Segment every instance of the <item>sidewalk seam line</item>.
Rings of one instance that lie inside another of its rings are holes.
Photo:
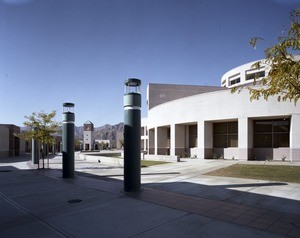
[[[63,237],[73,237],[68,235],[67,235],[63,232],[53,226],[39,217],[35,215],[29,211],[25,208],[15,202],[6,196],[1,192],[0,193],[0,197],[2,198],[6,201],[13,206],[26,214],[27,214],[35,218],[39,222],[50,229],[51,230],[55,231],[57,234]]]
[[[138,236],[142,234],[158,228],[163,226],[167,224],[180,219],[187,216],[193,214],[191,213],[185,212],[187,213],[183,215],[170,220],[160,224],[147,229],[143,231],[137,233],[133,235],[128,237],[128,238],[132,238]]]

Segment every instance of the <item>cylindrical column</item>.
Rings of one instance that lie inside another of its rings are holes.
[[[139,88],[141,84],[141,80],[132,78],[125,81],[126,90],[124,96],[124,192],[136,192],[140,191],[141,185],[141,121],[141,96]]]
[[[63,178],[73,178],[74,176],[74,127],[75,115],[70,109],[74,107],[74,103],[64,103],[63,105],[64,109],[62,117],[63,121],[62,134],[62,141],[63,169]]]
[[[37,139],[32,139],[32,144],[31,157],[32,155],[31,162],[34,164],[38,164],[39,162],[39,144]],[[36,131],[39,129],[35,127],[31,130]]]

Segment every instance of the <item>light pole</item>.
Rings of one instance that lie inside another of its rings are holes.
[[[39,164],[39,155],[40,151],[39,150],[39,144],[37,139],[32,138],[32,163],[35,164]],[[35,127],[31,130],[36,131],[39,129],[36,127]]]
[[[141,80],[134,78],[130,78],[125,81],[124,108],[124,192],[136,192],[140,191],[141,187],[141,147],[140,143],[141,139],[141,97],[140,90]]]
[[[62,134],[62,144],[63,150],[62,148],[63,160],[63,178],[73,178],[74,176],[74,127],[75,115],[73,111],[74,105],[73,103],[63,103],[63,112],[62,117],[63,121]]]

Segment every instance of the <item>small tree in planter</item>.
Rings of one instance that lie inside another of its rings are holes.
[[[60,131],[60,127],[61,123],[53,120],[56,115],[56,111],[52,111],[51,113],[40,112],[38,113],[34,112],[30,115],[25,117],[27,120],[23,123],[26,128],[28,128],[28,130],[22,132],[16,135],[17,136],[25,140],[29,141],[33,139],[39,141],[43,148],[39,151],[42,153],[43,163],[43,169],[44,167],[44,161],[45,155],[46,155],[48,159],[47,149],[49,145],[53,145],[55,141],[54,134]]]

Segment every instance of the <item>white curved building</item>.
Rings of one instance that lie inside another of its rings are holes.
[[[239,86],[243,85],[252,84],[254,81],[254,77],[258,80],[267,75],[269,74],[270,68],[267,64],[264,63],[264,60],[260,60],[261,64],[259,68],[253,68],[252,65],[258,61],[254,61],[240,66],[233,69],[232,69],[224,74],[221,79],[221,83],[222,87],[225,87],[230,88],[234,86]]]
[[[232,94],[228,88],[253,82],[254,77],[262,77],[268,74],[269,70],[265,64],[258,70],[250,69],[254,61],[231,70],[224,74],[221,80],[222,87],[174,85],[160,84],[149,84],[147,91],[148,117],[142,119],[142,147],[149,155],[162,156],[195,156],[199,158],[218,158],[248,160],[287,160],[300,161],[300,112],[299,103],[296,107],[293,102],[278,102],[276,97],[270,97],[267,101],[263,99],[251,101],[248,90],[243,90],[239,93]]]

